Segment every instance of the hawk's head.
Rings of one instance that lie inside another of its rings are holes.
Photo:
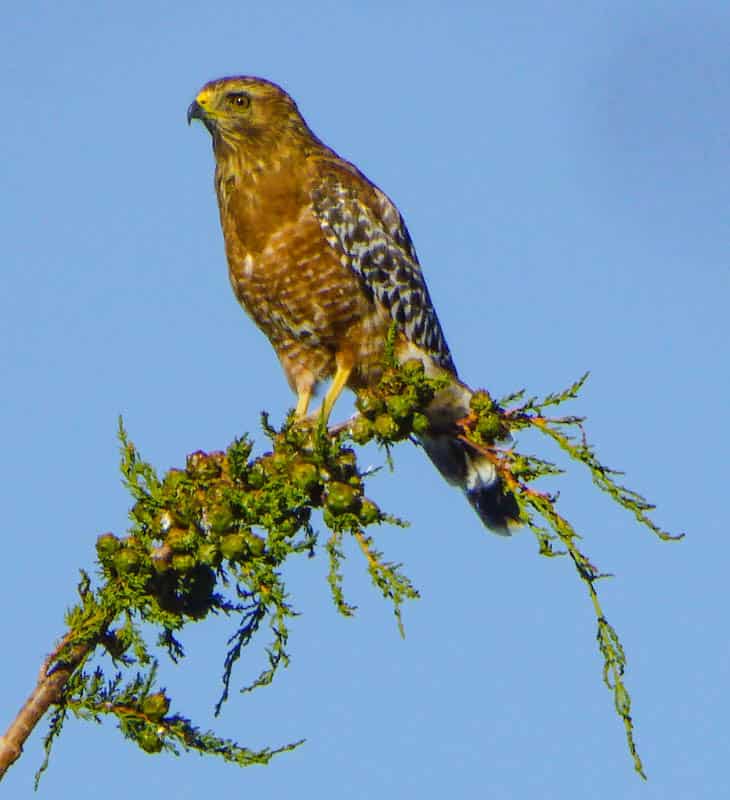
[[[260,78],[244,76],[222,78],[208,82],[200,91],[188,109],[187,118],[189,123],[194,119],[201,120],[212,136],[216,152],[227,147],[239,152],[271,150],[283,144],[291,143],[293,139],[317,141],[309,129],[290,96],[276,84]]]

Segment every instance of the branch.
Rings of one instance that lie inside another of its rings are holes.
[[[531,427],[550,438],[574,461],[589,468],[593,483],[663,541],[675,541],[684,537],[670,534],[656,525],[646,513],[654,508],[642,495],[618,483],[613,476],[623,474],[602,464],[588,441],[583,418],[574,416],[547,417],[544,410],[576,398],[587,378],[587,373],[562,392],[548,394],[544,399],[532,398],[518,406],[505,410],[502,405],[523,400],[524,392],[518,392],[496,404],[486,391],[476,392],[472,398],[470,414],[459,423],[462,439],[491,460],[503,484],[513,495],[520,509],[520,516],[537,537],[540,554],[546,556],[569,555],[581,580],[585,584],[597,621],[597,641],[604,660],[603,677],[605,685],[613,692],[615,709],[624,726],[628,749],[638,774],[645,779],[646,774],[635,743],[630,696],[623,681],[626,657],[617,632],[607,621],[598,598],[596,582],[607,575],[600,572],[578,546],[579,537],[569,521],[556,510],[557,497],[537,491],[529,484],[539,478],[563,472],[555,464],[532,455],[521,454],[510,448],[497,446],[517,430]],[[556,538],[565,550],[556,551],[552,545]],[[541,525],[539,518],[548,526]]]
[[[91,644],[78,644],[72,647],[68,646],[72,636],[68,633],[55,650],[44,662],[41,668],[36,686],[3,736],[0,736],[0,780],[14,762],[21,756],[24,744],[37,724],[52,705],[59,703],[65,686],[73,672],[83,663],[91,648]],[[63,658],[58,657],[63,651]]]
[[[351,445],[374,441],[385,449],[427,432],[427,407],[447,381],[427,377],[420,362],[395,363],[391,357],[379,386],[359,394],[357,416],[334,429],[295,423],[292,416],[277,430],[264,415],[261,425],[272,449],[254,458],[248,436],[237,439],[223,452],[194,452],[182,467],[160,475],[142,458],[120,423],[121,473],[133,500],[130,528],[123,537],[104,532],[96,541],[99,580],[96,586],[84,572],[78,588],[80,602],[67,613],[68,630],[41,668],[37,685],[0,742],[0,779],[21,754],[25,741],[43,716],[52,709],[39,778],[69,714],[94,722],[113,716],[122,735],[146,752],[192,750],[244,766],[269,761],[275,754],[296,748],[301,741],[255,751],[200,729],[183,714],[170,712],[173,701],[156,682],[160,655],[178,663],[186,657],[181,637],[186,625],[217,613],[233,620],[228,650],[222,657],[222,689],[214,712],[220,713],[231,692],[234,672],[243,650],[269,637],[259,675],[239,691],[249,691],[272,682],[288,661],[289,626],[298,614],[288,595],[282,568],[287,559],[326,551],[330,565],[328,578],[335,607],[348,617],[357,610],[347,602],[343,585],[344,539],[353,537],[374,586],[391,604],[402,634],[402,603],[419,595],[399,566],[388,561],[376,546],[375,525],[405,523],[381,510],[364,492],[372,471],[361,470]],[[606,621],[595,585],[602,575],[578,547],[578,534],[556,507],[557,498],[533,489],[533,481],[562,471],[548,460],[503,446],[513,433],[529,426],[548,436],[569,458],[588,467],[596,485],[663,540],[674,539],[646,516],[651,507],[642,496],[615,482],[616,472],[603,466],[588,443],[582,417],[547,417],[546,410],[576,397],[586,376],[562,392],[506,409],[502,405],[523,401],[521,391],[498,404],[484,390],[473,394],[470,414],[456,425],[453,433],[492,461],[506,491],[514,495],[522,521],[535,533],[542,556],[569,555],[588,592],[596,615],[598,645],[604,660],[604,681],[611,690],[637,772],[645,774],[635,745],[630,699],[623,681],[626,657],[615,629]],[[329,534],[321,546],[311,521],[317,510]],[[149,642],[149,631],[158,631],[157,642]]]

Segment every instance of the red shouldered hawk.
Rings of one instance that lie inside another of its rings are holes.
[[[216,164],[215,183],[232,287],[240,303],[271,341],[297,399],[296,414],[303,419],[319,382],[333,378],[322,407],[327,416],[345,386],[356,392],[377,382],[383,370],[386,335],[394,321],[397,328],[396,355],[400,360],[419,358],[429,374],[447,374],[453,379],[449,387],[436,397],[428,413],[432,429],[421,437],[422,446],[446,480],[461,487],[484,523],[497,532],[506,534],[519,517],[515,498],[503,489],[492,462],[457,438],[455,422],[468,414],[471,390],[458,380],[456,369],[430,298],[409,233],[394,203],[353,165],[338,156],[311,132],[291,97],[277,85],[256,77],[228,77],[206,83],[188,109],[188,122],[199,118],[211,134]]]

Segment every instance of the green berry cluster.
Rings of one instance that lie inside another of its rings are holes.
[[[478,444],[491,445],[497,440],[509,438],[510,434],[502,410],[486,390],[474,391],[470,401],[471,420],[469,428],[473,438]]]
[[[264,425],[274,449],[252,460],[249,440],[235,441],[226,452],[195,452],[187,457],[185,469],[170,469],[160,481],[127,444],[123,468],[137,501],[129,513],[134,524],[125,538],[107,532],[97,539],[97,553],[104,575],[148,620],[160,622],[171,631],[182,626],[184,619],[201,619],[214,607],[229,611],[233,606],[215,591],[220,579],[231,574],[246,592],[270,597],[280,583],[277,568],[292,552],[313,551],[315,538],[309,523],[312,510],[321,507],[326,524],[333,530],[355,530],[386,519],[376,504],[364,496],[363,480],[354,451],[340,439],[313,431],[290,420],[280,431]],[[283,607],[285,594],[282,587],[280,598]]]
[[[165,743],[165,729],[162,725],[170,707],[170,700],[162,690],[145,696],[139,705],[139,716],[132,714],[128,715],[125,727],[128,733],[137,743],[141,749],[148,753],[153,754],[161,751]]]
[[[215,593],[216,572],[226,560],[229,565],[260,554],[266,549],[264,539],[245,526],[233,503],[236,481],[231,470],[231,461],[226,453],[198,451],[188,456],[185,470],[170,469],[161,482],[147,475],[146,485],[135,484],[136,502],[130,513],[134,524],[128,536],[122,538],[106,533],[97,539],[97,554],[105,575],[117,584],[120,590],[137,599],[136,605],[171,628],[179,627],[182,621],[174,617],[202,618],[219,600]]]
[[[379,522],[384,518],[376,504],[364,496],[363,476],[359,471],[355,452],[344,444],[340,438],[333,439],[313,433],[303,426],[292,425],[273,435],[274,451],[256,462],[255,469],[265,474],[268,481],[277,479],[281,496],[288,497],[309,509],[322,508],[325,522],[331,529],[343,529],[343,516],[347,516],[348,528],[355,529]]]
[[[423,363],[417,359],[412,359],[398,365],[392,365],[386,369],[378,385],[374,388],[364,390],[358,394],[356,405],[360,413],[351,426],[350,435],[357,444],[364,444],[374,438],[381,444],[388,444],[402,440],[413,434],[420,435],[427,432],[429,425],[424,410],[444,383],[442,379],[426,377]]]

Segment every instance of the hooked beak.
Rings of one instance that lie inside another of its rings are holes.
[[[193,119],[197,119],[205,122],[205,112],[203,108],[196,99],[188,106],[187,115],[187,121],[190,126]]]

